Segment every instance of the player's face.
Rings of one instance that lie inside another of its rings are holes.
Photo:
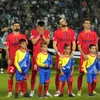
[[[66,21],[67,20],[61,19],[59,22],[61,27],[66,27],[68,25]]]
[[[91,27],[91,22],[89,21],[85,21],[83,25],[84,28],[86,29],[90,29]]]
[[[95,54],[96,52],[96,46],[94,46],[89,49],[90,52]]]
[[[17,32],[20,31],[20,24],[16,23],[13,25],[13,30]]]
[[[47,52],[48,47],[46,46],[48,45],[43,45],[42,50],[43,52]]]
[[[27,46],[26,42],[22,42],[20,45],[20,46],[22,49],[26,49],[27,47]]]
[[[70,54],[71,49],[69,45],[65,50],[65,53]]]

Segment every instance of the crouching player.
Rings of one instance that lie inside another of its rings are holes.
[[[64,87],[67,80],[68,88],[68,95],[69,97],[73,97],[76,95],[72,93],[72,85],[73,77],[72,79],[74,68],[74,59],[71,57],[70,52],[71,54],[71,49],[69,45],[65,44],[64,47],[64,54],[62,58],[61,56],[59,61],[60,75],[60,82],[62,83],[61,86],[60,93],[59,97],[63,97],[64,91]]]
[[[28,51],[26,50],[27,46],[26,40],[22,39],[19,40],[20,49],[17,50],[15,55],[15,59],[14,63],[16,68],[16,79],[17,83],[23,82],[20,84],[20,88],[22,88],[24,93],[24,97],[30,97],[28,93],[27,92],[27,80],[28,72],[30,65],[30,55]],[[18,92],[19,84],[15,84],[17,85],[15,91],[15,98],[18,98]]]
[[[83,62],[83,66],[82,66],[84,70],[85,73],[87,73],[87,77],[88,89],[88,95],[90,96],[94,96],[93,92],[93,88],[94,88],[97,82],[97,72],[100,76],[100,63],[96,54],[96,45],[94,44],[90,44],[89,47],[89,54],[87,55],[87,59]]]
[[[37,64],[39,67],[39,76],[40,82],[38,88],[38,97],[41,98],[42,98],[42,88],[44,84],[44,90],[43,97],[45,98],[48,96],[46,94],[49,86],[50,78],[50,69],[52,66],[52,58],[50,54],[49,55],[47,51],[48,47],[47,49],[47,43],[45,42],[41,42],[40,47],[41,47],[41,51],[37,56],[37,61],[36,59]]]

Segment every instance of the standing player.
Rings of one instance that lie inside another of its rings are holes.
[[[89,49],[88,48],[90,44],[95,44],[96,45],[97,53],[98,51],[98,38],[96,32],[95,33],[92,29],[91,31],[91,23],[89,19],[85,19],[83,22],[83,24],[84,30],[79,34],[78,39],[78,48],[81,54],[80,59],[79,72],[80,72],[78,77],[77,84],[78,88],[78,92],[77,95],[80,96],[81,96],[82,85],[82,81],[84,73],[84,71],[82,67],[83,61],[85,59],[87,59],[87,54],[89,53]],[[94,89],[95,91],[96,84],[95,82],[95,86]],[[94,90],[93,92],[96,94],[96,93]]]
[[[13,22],[13,32],[8,35],[6,39],[5,46],[6,44],[6,52],[8,63],[8,69],[7,70],[9,75],[8,78],[8,93],[7,97],[11,97],[12,95],[12,91],[13,81],[13,77],[15,73],[15,69],[16,71],[14,64],[14,59],[16,50],[18,50],[19,46],[19,40],[21,39],[25,39],[26,41],[26,36],[20,33],[20,23],[19,22],[15,22],[14,24]],[[19,83],[17,83],[17,81],[15,86],[17,86]],[[22,89],[21,90],[22,92]]]
[[[46,30],[44,26],[45,26],[45,23],[43,21],[39,21],[37,24],[37,28],[36,29],[32,29],[31,32],[31,37],[30,38],[32,42],[33,46],[33,50],[32,65],[32,69],[31,84],[31,91],[30,96],[33,97],[34,95],[34,89],[36,82],[36,76],[38,71],[38,67],[36,63],[36,59],[38,52],[39,54],[41,50],[40,49],[40,43],[44,41],[44,43],[45,41],[48,45],[50,41],[50,32],[47,30]]]
[[[24,97],[30,97],[28,93],[27,92],[27,80],[28,72],[30,65],[30,55],[28,51],[26,50],[27,48],[27,44],[25,39],[20,39],[19,41],[20,49],[17,50],[15,55],[14,64],[16,68],[16,81],[18,82],[23,81],[23,84],[21,84],[22,86],[20,87],[23,87]],[[19,87],[18,84],[15,90],[15,98],[18,98],[18,91]]]
[[[87,55],[87,59],[83,61],[83,65],[82,66],[84,70],[84,73],[87,73],[87,77],[88,89],[88,95],[90,96],[94,96],[93,91],[94,86],[95,88],[95,84],[97,81],[97,72],[100,76],[100,62],[96,54],[96,45],[94,44],[90,44],[89,47],[89,54]]]
[[[67,80],[67,83],[71,83],[69,84],[68,85],[68,96],[70,97],[74,97],[75,96],[72,92],[72,80],[70,80],[73,75],[74,69],[74,59],[71,57],[70,52],[71,54],[71,50],[70,46],[65,44],[64,49],[64,53],[62,58],[61,56],[59,60],[60,74],[60,82],[62,83],[61,86],[60,93],[59,97],[63,97],[64,92],[64,88]]]
[[[58,63],[59,61],[59,57],[62,56],[63,52],[64,54],[64,45],[67,44],[70,46],[71,46],[71,51],[72,49],[71,54],[73,57],[73,54],[76,48],[76,45],[75,40],[76,40],[74,32],[71,28],[68,27],[68,24],[66,20],[62,18],[62,19],[59,20],[59,26],[61,27],[54,32],[53,41],[53,48],[55,49],[56,53],[56,75],[55,79],[56,89],[56,94],[53,96],[59,96],[60,92],[59,90],[60,88],[60,83],[59,76],[60,76]]]
[[[48,47],[46,46],[48,46],[46,42],[43,42],[39,45],[41,45],[41,51],[37,56],[37,64],[39,68],[39,79],[40,83],[39,81],[38,92],[38,97],[41,98],[42,96],[42,88],[44,84],[44,90],[43,97],[46,98],[47,98],[47,95],[46,95],[48,88],[50,80],[50,69],[52,66],[52,58],[50,54],[48,54],[47,49],[48,51]]]

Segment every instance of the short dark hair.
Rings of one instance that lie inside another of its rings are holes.
[[[24,42],[26,42],[26,40],[24,39],[20,39],[19,41],[19,45],[20,44]]]
[[[19,23],[21,22],[14,22],[13,25],[16,24],[22,25]]]
[[[37,24],[37,26],[43,27],[45,25],[44,21],[39,21]]]
[[[83,25],[85,21],[90,21],[91,24],[91,19],[90,18],[87,18],[83,19]]]
[[[97,46],[94,44],[90,44],[89,47],[90,50],[93,46]]]
[[[66,49],[69,45],[68,44],[64,44],[64,49]]]
[[[42,48],[45,44],[46,45],[48,44],[45,42],[41,42],[40,45]]]

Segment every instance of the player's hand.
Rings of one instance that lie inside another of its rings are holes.
[[[13,64],[12,63],[11,59],[8,59],[8,63],[7,61],[8,65],[9,65]]]
[[[45,64],[45,67],[48,67],[48,64]]]
[[[87,55],[83,55],[85,61],[86,60],[88,59]]]
[[[37,70],[37,65],[35,63],[34,68],[34,70]]]
[[[70,75],[72,76],[73,74],[73,70]]]
[[[50,65],[50,68],[52,68],[52,65]]]
[[[60,75],[63,76],[64,76],[64,74],[61,70]]]
[[[19,70],[20,73],[22,73],[22,70]]]
[[[99,70],[98,75],[100,75],[100,71]]]

